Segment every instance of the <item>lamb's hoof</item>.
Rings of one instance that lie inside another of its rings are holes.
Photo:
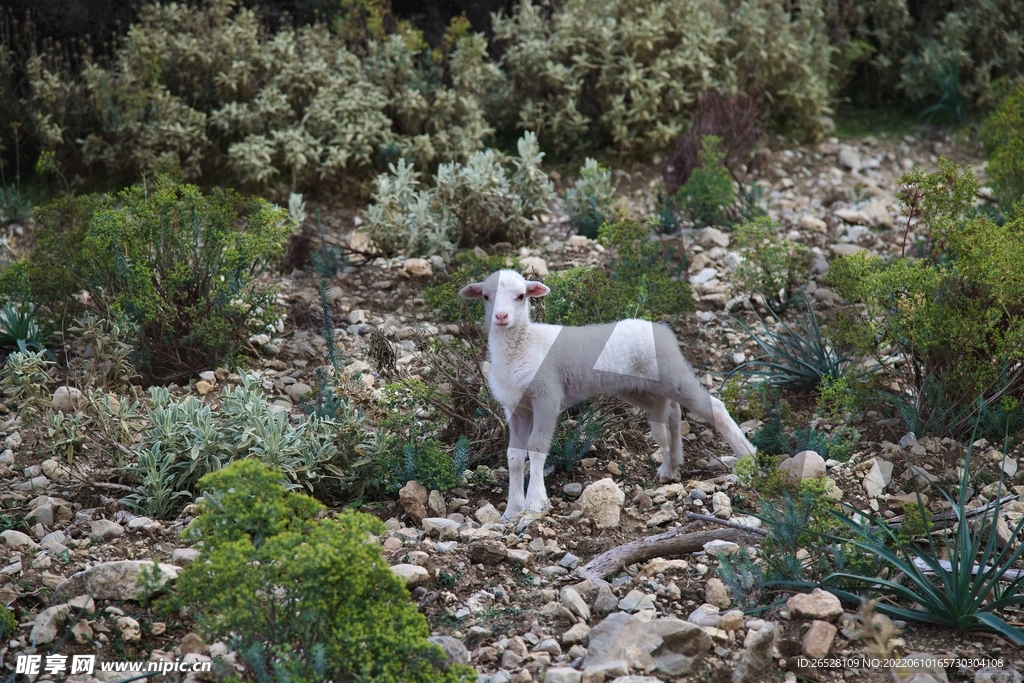
[[[681,480],[681,472],[677,469],[671,472],[666,472],[659,469],[658,476],[659,483],[665,484]]]
[[[516,520],[523,515],[526,510],[525,506],[521,504],[513,507],[507,507],[505,511],[502,515],[501,520],[504,524]]]
[[[527,501],[526,507],[526,511],[531,513],[540,514],[550,507],[549,500],[546,498],[538,501]]]

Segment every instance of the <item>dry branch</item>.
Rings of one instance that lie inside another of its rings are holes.
[[[657,557],[665,557],[701,551],[706,543],[716,540],[736,542],[759,542],[763,537],[757,530],[749,529],[726,528],[699,532],[688,532],[684,529],[679,529],[654,536],[647,537],[621,545],[593,558],[584,566],[576,570],[576,575],[582,579],[600,579],[615,573],[625,566]]]

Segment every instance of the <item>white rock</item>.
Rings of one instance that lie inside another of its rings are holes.
[[[839,165],[853,172],[859,172],[862,167],[861,157],[858,151],[851,147],[845,146],[840,149],[838,157]]]
[[[82,392],[75,387],[61,386],[57,388],[52,397],[52,401],[55,409],[66,413],[74,411],[78,409],[82,398]]]
[[[817,217],[809,215],[804,215],[799,222],[799,226],[801,229],[808,230],[824,234],[828,233],[828,226],[825,221]]]
[[[162,563],[158,564],[158,575],[154,575],[154,561],[122,560],[99,564],[77,573],[59,584],[50,598],[52,602],[59,602],[71,596],[87,594],[98,600],[137,600],[147,597],[149,593],[138,585],[139,576],[144,570],[151,578],[146,584],[155,590],[176,579],[180,568],[174,565]]]
[[[402,270],[412,277],[430,277],[433,273],[432,267],[430,261],[422,258],[412,258],[404,260]]]
[[[594,521],[598,528],[617,528],[620,523],[620,512],[626,496],[612,478],[604,478],[587,486],[578,500],[579,509]]]
[[[549,274],[548,266],[545,260],[539,257],[533,256],[528,256],[519,259],[521,266],[521,272],[524,274],[531,274],[542,277]]]
[[[412,588],[425,583],[429,580],[429,572],[424,568],[416,565],[408,564],[398,564],[391,567],[392,572],[397,576],[403,579],[408,587]]]
[[[129,642],[137,641],[141,640],[141,631],[139,622],[130,616],[121,616],[115,621],[116,627],[124,641]]]
[[[701,270],[696,274],[690,277],[689,280],[692,285],[699,285],[704,284],[717,277],[718,273],[716,269],[712,267],[708,267]]]
[[[860,245],[845,243],[839,243],[829,246],[835,256],[849,256],[864,250],[866,249]]]

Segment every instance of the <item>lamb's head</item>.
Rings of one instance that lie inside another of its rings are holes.
[[[469,299],[483,298],[485,306],[485,322],[489,333],[493,330],[506,330],[529,324],[529,306],[528,299],[532,297],[543,297],[551,291],[548,287],[539,282],[525,280],[519,273],[511,270],[502,270],[493,273],[483,282],[469,284],[460,291],[460,296]]]

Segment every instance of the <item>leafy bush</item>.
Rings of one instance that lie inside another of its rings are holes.
[[[954,105],[954,98],[960,98],[966,105],[990,105],[994,99],[995,84],[1000,78],[1020,74],[1019,26],[1024,22],[1024,10],[1014,2],[1000,2],[995,5],[986,5],[966,0],[956,0],[931,7],[926,13],[905,0],[842,0],[825,5],[831,41],[835,48],[835,58],[842,94],[850,96],[858,104],[887,104],[922,106],[936,101],[947,93],[945,103]]]
[[[674,203],[681,208],[699,225],[718,225],[725,222],[728,211],[736,201],[736,194],[730,173],[722,164],[725,155],[719,150],[720,138],[709,135],[702,138],[699,156],[701,165],[693,170],[688,178],[673,196]]]
[[[599,228],[610,214],[610,208],[614,189],[611,183],[611,170],[601,165],[594,159],[588,157],[574,185],[567,190],[563,198],[565,209],[569,216],[571,225],[577,233],[593,239],[597,237]]]
[[[54,316],[66,306],[73,292],[85,288],[103,319],[122,320],[138,328],[138,350],[142,364],[154,379],[169,381],[224,359],[231,360],[248,336],[273,321],[273,293],[258,282],[257,276],[270,258],[280,254],[291,227],[284,212],[259,199],[247,199],[229,190],[216,190],[204,196],[196,186],[177,184],[163,176],[153,188],[133,187],[116,194],[62,199],[40,210],[37,220],[37,246],[29,257],[28,278],[34,298]]]
[[[577,152],[580,148],[609,146],[620,152],[635,153],[663,149],[681,134],[696,98],[713,89],[726,91],[740,84],[764,92],[773,105],[772,115],[781,128],[814,135],[826,108],[830,50],[819,4],[802,4],[800,13],[789,13],[781,4],[759,0],[743,0],[726,6],[709,0],[666,0],[638,4],[620,0],[578,1],[558,3],[522,1],[509,16],[494,16],[494,39],[501,52],[500,62],[512,88],[506,107],[517,114],[517,126],[537,133],[544,148],[562,153]]]
[[[465,164],[455,162],[439,165],[434,188],[419,189],[418,173],[402,159],[390,167],[390,173],[378,176],[373,202],[367,211],[368,223],[367,232],[374,245],[386,254],[404,253],[408,256],[440,254],[448,258],[457,247],[484,246],[500,242],[508,242],[516,246],[530,242],[534,218],[548,210],[548,203],[553,197],[552,185],[539,167],[543,155],[536,143],[536,137],[527,132],[518,142],[519,156],[510,160],[514,170],[510,173],[504,165],[504,156],[492,149],[473,153]]]
[[[272,34],[262,28],[255,13],[229,0],[209,0],[198,5],[152,3],[144,6],[108,65],[85,54],[80,74],[51,59],[31,58],[27,67],[27,85],[21,94],[34,136],[45,150],[60,149],[75,168],[100,164],[113,180],[132,181],[177,167],[191,180],[227,171],[233,181],[265,186],[280,179],[294,189],[367,175],[386,153],[401,156],[422,165],[465,158],[491,132],[475,92],[488,72],[483,37],[464,35],[450,46],[439,71],[424,68],[421,38],[413,32],[373,36],[360,57],[349,50],[344,35],[332,33],[323,22],[292,29],[289,21]]]
[[[414,378],[386,385],[384,403],[388,411],[377,433],[377,443],[373,449],[375,458],[380,462],[386,478],[386,486],[389,491],[395,491],[414,479],[428,489],[447,490],[460,485],[469,460],[469,441],[461,436],[452,454],[444,451],[437,436],[444,428],[449,416],[431,420],[418,413],[426,406],[449,406],[449,397],[440,395],[439,387]]]
[[[368,481],[374,481],[376,464],[360,453],[366,436],[360,415],[347,404],[330,420],[313,415],[291,424],[287,411],[272,408],[263,395],[260,380],[242,373],[242,385],[223,389],[221,396],[221,409],[214,411],[209,405],[193,396],[173,402],[166,388],[151,388],[152,407],[148,409],[149,428],[142,432],[140,441],[132,450],[139,464],[130,466],[128,474],[138,482],[137,492],[124,499],[125,503],[150,515],[173,511],[165,502],[181,491],[191,492],[203,475],[220,469],[237,459],[253,458],[283,471],[292,487],[302,487],[328,499],[344,502],[361,497]]]
[[[83,387],[100,387],[116,391],[126,391],[138,374],[131,362],[134,355],[134,330],[124,321],[120,324],[98,318],[85,311],[67,331],[67,347],[75,351],[75,355],[68,362],[68,377]]]
[[[757,344],[762,354],[737,366],[731,373],[762,382],[768,386],[797,391],[811,391],[827,380],[837,380],[845,375],[852,364],[852,352],[838,353],[823,335],[812,307],[807,303],[807,310],[800,320],[789,323],[780,320],[776,329],[772,329],[755,312],[763,332],[754,332],[743,320],[735,319],[751,340]]]
[[[8,355],[0,375],[0,387],[6,404],[27,418],[36,414],[42,409],[52,406],[47,385],[49,378],[47,371],[54,363],[46,358],[43,351],[26,353],[14,352]]]
[[[609,322],[632,317],[657,319],[664,315],[677,315],[694,308],[692,293],[688,282],[674,279],[670,269],[671,262],[663,254],[661,244],[651,240],[647,227],[635,221],[622,221],[601,226],[598,241],[615,254],[608,271],[591,266],[580,266],[553,273],[545,279],[552,292],[544,299],[545,321],[565,325],[580,325]]]
[[[749,94],[726,95],[712,90],[701,97],[692,125],[678,140],[673,154],[666,163],[662,173],[667,194],[673,195],[688,181],[694,171],[700,167],[704,136],[719,137],[725,167],[736,177],[740,165],[750,161],[756,145],[764,134],[758,123],[762,106],[757,97]]]
[[[760,296],[767,307],[779,314],[784,313],[797,296],[797,290],[806,282],[813,255],[806,247],[780,235],[781,227],[765,215],[743,223],[736,230],[735,235],[743,260],[736,269],[739,291]]]
[[[1000,204],[1005,212],[1011,212],[1024,195],[1024,85],[1019,85],[986,120],[981,132],[981,136],[989,157],[987,173],[992,180],[992,187]]]
[[[916,250],[922,258],[902,257],[887,261],[863,254],[840,258],[832,264],[827,280],[843,298],[864,303],[864,311],[849,310],[842,326],[836,326],[837,337],[854,345],[858,353],[876,358],[884,383],[897,388],[883,392],[880,397],[899,408],[915,433],[965,435],[980,409],[993,410],[1005,399],[1019,402],[1024,396],[1024,302],[1024,216],[1000,225],[972,209],[978,185],[973,173],[942,158],[938,173],[916,171],[901,178],[902,196],[915,220]],[[1024,423],[1016,423],[1010,433],[1020,430]],[[986,436],[992,430],[983,425]]]
[[[259,680],[319,681],[328,680],[371,680],[386,683],[452,683],[475,679],[470,668],[447,662],[440,648],[427,642],[430,629],[399,578],[392,573],[373,538],[386,530],[378,519],[353,511],[342,512],[336,520],[315,518],[325,509],[311,497],[287,492],[280,472],[248,459],[206,476],[200,483],[205,492],[198,517],[191,528],[204,539],[200,557],[179,575],[174,598],[163,604],[169,607],[188,606],[198,617],[199,628],[210,639],[226,639]]]

